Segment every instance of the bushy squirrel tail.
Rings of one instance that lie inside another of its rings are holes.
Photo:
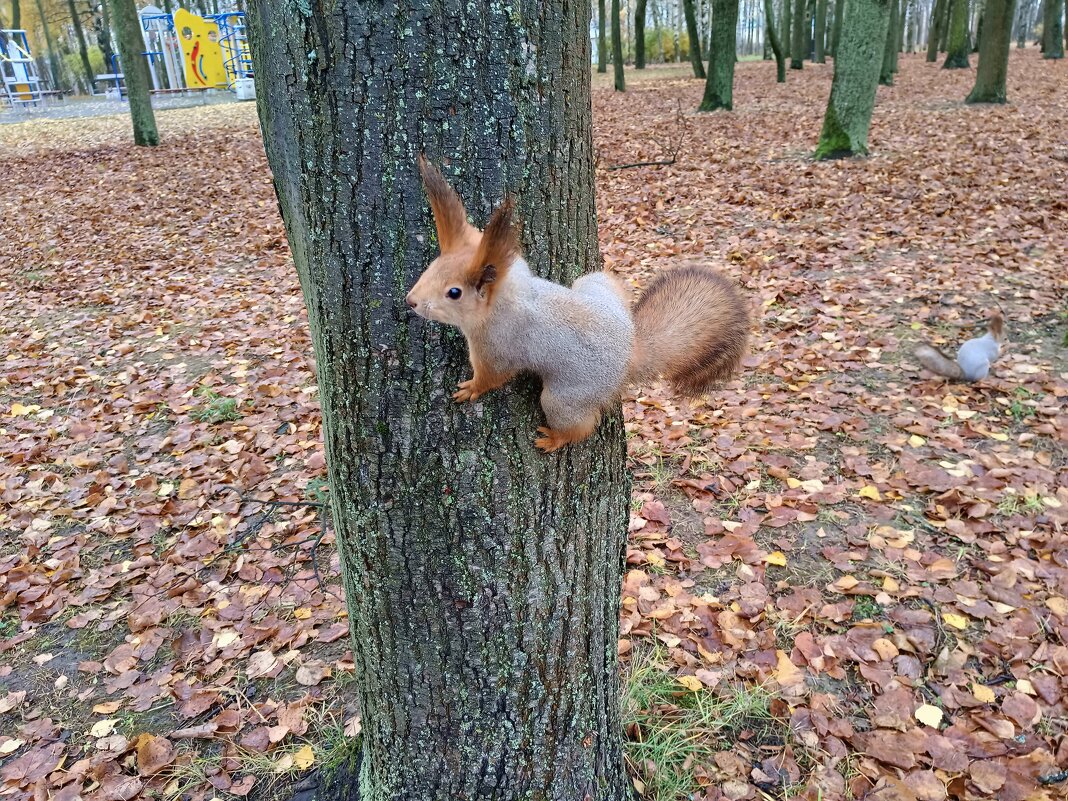
[[[963,380],[964,372],[956,360],[948,356],[937,348],[930,345],[925,344],[917,347],[914,351],[914,355],[924,368],[941,376],[956,380]]]
[[[635,344],[629,378],[632,383],[643,383],[661,376],[669,381],[677,392],[688,397],[698,397],[737,372],[747,347],[750,321],[746,302],[734,284],[713,270],[699,267],[686,267],[661,273],[645,290],[634,308]]]

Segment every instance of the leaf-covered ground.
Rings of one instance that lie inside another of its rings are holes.
[[[812,65],[776,86],[771,64],[739,64],[735,114],[691,115],[703,87],[677,70],[650,70],[623,97],[594,82],[602,247],[608,265],[640,285],[656,271],[691,262],[718,264],[747,288],[758,324],[744,377],[705,402],[682,403],[649,386],[624,401],[636,480],[622,619],[629,757],[636,783],[649,798],[998,799],[1013,801],[1065,798],[1068,761],[1068,355],[1064,298],[1068,257],[1068,74],[1032,50],[1012,56],[1009,107],[963,107],[973,73],[944,71],[908,56],[894,88],[880,88],[869,160],[810,162],[832,68]],[[7,798],[268,797],[326,760],[360,721],[344,696],[354,677],[331,537],[319,515],[326,484],[307,326],[250,104],[161,113],[163,147],[135,151],[121,117],[2,127],[4,250],[0,281],[0,794]],[[908,351],[925,338],[951,347],[994,307],[1006,314],[1012,344],[990,379],[956,386],[919,373]],[[611,171],[611,165],[669,157],[686,131],[674,166]]]

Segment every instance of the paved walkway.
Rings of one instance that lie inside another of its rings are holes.
[[[0,124],[24,122],[34,120],[52,120],[102,116],[128,113],[128,104],[123,101],[106,100],[101,96],[86,97],[80,96],[57,101],[48,101],[38,106],[15,109],[7,108],[0,109]],[[232,92],[225,90],[196,92],[184,95],[153,96],[152,102],[155,109],[171,109],[238,102]]]

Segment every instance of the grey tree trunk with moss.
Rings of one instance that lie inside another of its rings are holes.
[[[1064,32],[1063,21],[1065,5],[1063,0],[1045,0],[1043,18],[1043,59],[1060,59],[1064,57],[1064,43],[1063,38]]]
[[[590,104],[590,3],[573,0],[490,2],[475,10],[423,0],[313,4],[298,0],[250,4],[249,24],[264,142],[308,314],[317,365],[332,508],[348,606],[363,731],[349,758],[321,776],[316,798],[365,800],[624,801],[630,790],[622,762],[617,669],[618,612],[629,497],[623,429],[618,406],[590,440],[551,457],[536,452],[532,442],[541,419],[536,381],[520,380],[471,404],[453,404],[451,390],[471,373],[463,338],[457,331],[409,316],[404,295],[437,252],[433,226],[415,162],[421,152],[441,166],[480,226],[507,192],[516,196],[528,261],[535,273],[565,282],[599,267]]]
[[[879,80],[879,84],[892,87],[898,38],[899,4],[898,0],[890,0],[891,5],[890,12],[890,19],[884,48]]]
[[[739,0],[712,0],[711,49],[709,67],[703,99],[698,111],[733,110],[733,85],[735,66],[737,59],[737,46],[736,35],[739,10]]]
[[[87,83],[88,91],[91,93],[93,89],[95,76],[92,67],[90,63],[81,19],[74,0],[67,0],[68,9],[70,14],[77,44],[79,49],[80,58]]]
[[[932,9],[928,32],[927,53],[926,58],[927,62],[933,63],[937,61],[942,27],[945,23],[946,19],[949,0],[935,0]]]
[[[647,4],[647,0],[637,0],[635,10],[635,16],[634,20],[635,30],[635,69],[644,69],[646,65],[646,53],[645,28]]]
[[[607,40],[606,17],[606,0],[598,0],[598,58],[597,73],[607,73],[607,61],[608,55]]]
[[[828,0],[816,0],[815,25],[814,41],[815,39],[814,59],[815,63],[825,63],[827,31],[827,14]]]
[[[611,0],[611,34],[614,76],[614,87],[616,91],[625,91],[624,64],[619,0]]]
[[[790,69],[798,70],[802,69],[808,35],[806,0],[795,0],[793,14]]]
[[[967,103],[1007,103],[1006,85],[1008,66],[1008,62],[1012,39],[1012,28],[1015,12],[1016,0],[987,0],[986,5],[983,30],[979,45],[979,58],[975,85],[966,100]]]
[[[773,0],[764,0],[765,18],[765,36],[775,57],[777,76],[777,82],[784,83],[786,79],[786,65],[785,54],[777,32],[773,4]]]
[[[160,142],[151,101],[149,72],[142,53],[144,46],[135,0],[105,0],[111,7],[111,21],[114,25],[123,73],[131,119],[135,144],[141,146],[155,146]]]
[[[704,80],[706,76],[701,49],[701,45],[694,4],[694,0],[683,0],[684,14],[689,44],[689,56],[695,77]]]
[[[950,0],[951,5],[948,26],[947,53],[943,68],[948,69],[961,69],[969,67],[969,53],[970,49],[968,32],[969,6],[969,0]]]
[[[837,57],[838,49],[841,36],[842,22],[844,12],[845,0],[836,0],[835,6],[831,50],[832,56]]]
[[[841,38],[835,60],[832,86],[819,143],[814,156],[818,159],[824,159],[863,155],[868,152],[867,143],[889,23],[891,0],[848,0],[845,8]]]

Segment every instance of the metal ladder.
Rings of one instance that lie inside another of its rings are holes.
[[[0,33],[0,71],[3,77],[5,96],[13,109],[41,103],[44,98],[36,63],[30,53],[26,31],[19,29],[2,29]]]

